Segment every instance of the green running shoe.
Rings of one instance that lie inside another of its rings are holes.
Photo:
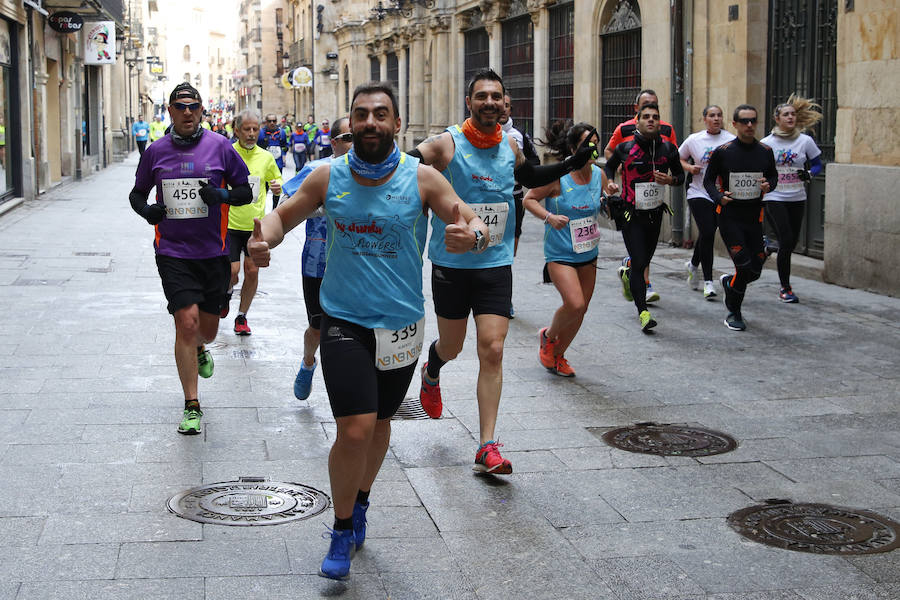
[[[177,430],[180,433],[186,435],[196,435],[201,433],[201,418],[203,414],[201,410],[199,408],[195,409],[184,409],[183,418]]]
[[[641,325],[642,331],[647,332],[651,329],[657,326],[657,322],[653,319],[648,309],[640,312],[639,316]]]
[[[214,367],[214,362],[210,352],[202,345],[198,350],[197,358],[198,362],[198,372],[201,378],[209,378],[213,375]]]
[[[634,300],[630,289],[629,270],[627,266],[620,266],[617,270],[620,279],[621,279],[623,286],[623,295],[626,300],[630,302]]]

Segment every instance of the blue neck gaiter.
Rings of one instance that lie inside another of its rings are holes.
[[[394,170],[399,163],[401,154],[397,145],[394,142],[393,150],[384,161],[376,164],[372,164],[364,161],[357,156],[353,147],[348,151],[348,162],[352,171],[358,175],[365,178],[375,180],[383,178]]]

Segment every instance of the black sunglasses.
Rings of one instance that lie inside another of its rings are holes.
[[[343,142],[351,142],[353,139],[353,133],[344,133],[335,136],[331,139]]]
[[[739,118],[735,119],[736,122],[741,123],[745,125],[755,124],[758,122],[758,118],[754,117],[755,118]]]
[[[181,111],[188,110],[193,111],[197,110],[201,107],[201,103],[197,102],[191,103],[190,104],[179,102],[174,102],[173,107],[177,110]]]

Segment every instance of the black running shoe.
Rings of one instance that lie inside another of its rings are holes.
[[[724,323],[729,329],[736,331],[742,331],[746,330],[746,325],[742,318],[741,313],[734,313],[730,312],[726,317]]]

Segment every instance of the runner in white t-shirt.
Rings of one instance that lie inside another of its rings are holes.
[[[777,266],[781,288],[779,296],[784,303],[797,303],[798,299],[792,290],[790,282],[791,256],[800,234],[807,198],[806,182],[824,169],[820,159],[821,151],[812,138],[802,132],[816,124],[822,117],[821,111],[813,110],[819,106],[806,99],[792,95],[786,103],[778,105],[774,112],[775,125],[770,134],[761,141],[772,148],[778,172],[778,187],[764,197],[764,207],[766,218],[774,230],[778,240],[778,253]]]
[[[712,150],[735,138],[734,134],[722,129],[723,119],[723,112],[720,106],[711,105],[704,108],[702,112],[706,130],[691,134],[678,149],[684,171],[692,176],[687,192],[687,201],[698,227],[699,233],[692,257],[686,264],[687,280],[691,288],[696,290],[699,286],[697,267],[701,265],[704,282],[704,297],[708,300],[715,300],[716,294],[712,278],[713,251],[716,228],[716,205],[703,187],[703,180]]]

